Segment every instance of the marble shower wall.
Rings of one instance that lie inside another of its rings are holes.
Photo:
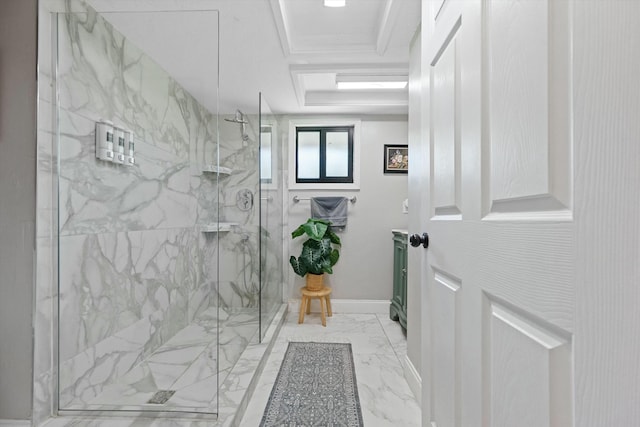
[[[83,12],[61,14],[58,19],[58,56],[59,206],[59,311],[60,408],[82,408],[109,384],[147,356],[190,322],[198,313],[209,305],[211,290],[217,276],[216,265],[208,262],[216,257],[217,238],[204,237],[198,227],[214,223],[218,216],[218,191],[216,175],[202,173],[202,163],[214,161],[217,118],[200,104],[148,56],[131,43],[100,15],[78,2],[67,2],[68,9]],[[95,159],[95,121],[106,119],[135,132],[137,166],[129,167]]]
[[[220,145],[219,145],[220,165],[232,170],[231,175],[221,175],[219,180],[220,214],[220,222],[231,222],[237,224],[231,232],[219,234],[219,284],[213,288],[219,292],[211,296],[214,305],[219,303],[222,308],[230,312],[244,311],[254,314],[257,322],[259,303],[259,236],[258,232],[259,216],[259,165],[258,116],[250,112],[243,117],[248,122],[245,126],[245,136],[243,140],[241,125],[223,120],[224,118],[233,119],[234,115],[222,115],[219,124]],[[247,191],[252,197],[251,207],[240,202],[238,196]],[[213,256],[206,256],[212,264],[215,260]]]
[[[240,125],[221,119],[233,119],[233,115],[222,115],[220,122],[220,164],[233,170],[231,176],[220,178],[220,209],[221,221],[238,222],[238,227],[231,232],[220,235],[220,285],[214,287],[220,294],[211,296],[219,300],[211,303],[217,304],[231,312],[243,311],[255,314],[257,320],[260,298],[260,287],[262,282],[262,301],[263,325],[268,325],[273,316],[282,303],[283,271],[283,198],[284,194],[282,172],[283,159],[282,144],[282,132],[286,132],[286,126],[278,125],[279,119],[275,116],[269,117],[276,130],[272,146],[274,185],[259,185],[259,117],[255,114],[245,114],[244,118],[248,123],[245,127],[246,135],[243,141]],[[253,196],[253,209],[241,210],[236,202],[238,191],[249,190]],[[260,261],[262,265],[262,277],[260,277]],[[208,260],[213,260],[213,256],[207,256]]]

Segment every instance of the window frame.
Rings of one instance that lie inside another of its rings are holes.
[[[345,117],[327,117],[325,118],[291,118],[288,124],[289,128],[288,149],[288,167],[287,171],[288,183],[288,190],[360,190],[360,172],[361,168],[360,163],[361,141],[361,119]],[[352,139],[353,143],[352,158],[353,183],[327,182],[296,182],[296,170],[297,154],[296,150],[297,140],[297,135],[296,128],[303,127],[350,127],[353,126],[353,134]]]
[[[295,157],[296,161],[295,166],[295,180],[297,184],[307,184],[311,183],[320,184],[338,183],[345,184],[353,184],[353,171],[354,167],[353,160],[353,143],[354,125],[350,126],[296,126]],[[298,137],[301,132],[317,132],[320,134],[319,143],[319,178],[298,178],[298,146]],[[347,169],[347,176],[327,176],[327,134],[332,132],[347,132],[348,137],[347,142]]]

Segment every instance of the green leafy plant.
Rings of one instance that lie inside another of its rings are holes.
[[[340,238],[330,229],[330,222],[324,220],[309,218],[306,223],[301,225],[291,233],[293,238],[305,235],[309,238],[304,242],[300,256],[297,258],[293,256],[290,257],[290,262],[295,273],[302,277],[309,273],[314,274],[333,273],[332,267],[336,264],[339,258],[339,252],[333,245],[341,246]]]

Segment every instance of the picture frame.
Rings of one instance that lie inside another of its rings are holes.
[[[408,174],[408,145],[392,144],[384,144],[384,165],[383,174]]]

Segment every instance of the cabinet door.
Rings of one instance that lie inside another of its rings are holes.
[[[401,308],[399,315],[399,321],[402,327],[406,329],[407,325],[407,251],[406,236],[403,236],[403,241],[399,245],[398,255],[400,258],[399,263],[399,297]]]
[[[390,318],[393,320],[400,320],[401,314],[403,307],[406,307],[406,296],[405,287],[403,287],[403,281],[406,276],[406,249],[406,244],[404,244],[405,237],[402,234],[394,233],[393,241],[394,249],[393,288],[393,294],[390,309]],[[406,318],[406,309],[405,311],[405,320]]]

